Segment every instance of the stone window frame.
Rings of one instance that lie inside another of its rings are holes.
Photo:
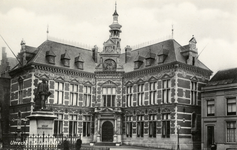
[[[84,85],[83,88],[83,106],[87,107],[91,107],[92,103],[92,86],[90,85]],[[88,90],[89,89],[91,90]]]
[[[236,98],[235,96],[230,97],[232,96],[224,98],[226,99],[226,114],[227,116],[232,115],[236,115]],[[230,106],[229,104],[231,104],[232,108],[231,106],[231,113],[229,110],[229,107],[227,106]],[[233,102],[231,102],[231,103],[227,101],[232,100],[234,99],[235,101]],[[234,107],[235,111],[233,109]]]
[[[191,80],[190,85],[191,83],[190,90],[190,104],[193,105],[197,105],[198,103],[198,95],[199,91],[198,90],[198,82],[193,80]]]
[[[171,113],[169,112],[164,112],[166,113],[162,113],[162,138],[170,138],[171,130]]]
[[[149,137],[154,138],[156,138],[156,134],[157,130],[156,125],[157,127],[157,114],[153,113],[151,114],[149,114]]]
[[[102,92],[103,106],[106,107],[115,107],[117,106],[116,101],[116,92],[117,94],[116,89],[117,87],[114,85],[110,85],[112,86],[102,86]],[[111,96],[110,106],[108,106],[108,96]],[[104,93],[104,89],[106,89],[106,93]],[[110,92],[109,94],[109,90],[107,89],[111,89]],[[105,95],[105,100],[104,98]]]
[[[163,104],[167,103],[171,103],[171,78],[167,78],[169,79],[164,79],[160,80],[162,81],[162,102]],[[166,84],[165,82],[166,80]]]
[[[158,88],[158,81],[150,81],[149,84],[149,104],[152,105],[156,105],[157,104],[157,100]],[[151,86],[153,83],[153,88],[151,88]],[[153,99],[150,98],[153,97]]]
[[[227,120],[226,123],[226,142],[229,143],[235,143],[236,141],[236,120]],[[230,127],[230,125],[229,127],[230,123],[234,123],[234,125]],[[234,139],[231,139],[232,138]]]
[[[132,107],[133,105],[133,85],[130,85],[126,86],[127,91],[126,96],[126,101],[127,99],[126,103],[127,108],[128,107]]]
[[[23,88],[24,84],[23,86],[24,80],[24,79],[21,75],[18,79],[18,97],[19,99],[18,104],[22,104],[23,102],[23,90],[24,86]]]
[[[137,117],[137,137],[144,137],[144,114],[138,114]]]
[[[73,114],[69,114],[69,127],[68,132],[69,130],[69,135],[75,136],[76,134],[77,136],[78,130],[78,118],[77,120],[78,116],[79,115]]]
[[[83,115],[83,131],[82,136],[85,137],[90,137],[92,133],[91,134],[91,130],[92,126],[91,128],[92,122],[92,116],[90,115]]]
[[[54,100],[54,104],[64,104],[64,97],[65,93],[64,95],[65,88],[64,90],[65,86],[65,83],[62,81],[55,81],[54,86],[55,93],[54,96],[55,96]],[[60,89],[60,85],[61,83],[62,87]],[[61,100],[60,102],[60,98],[61,96]],[[62,93],[62,95],[59,94]]]
[[[55,114],[57,115],[57,119],[54,120],[54,135],[59,135],[63,133],[63,119],[64,115],[61,113],[57,113],[59,114]],[[57,128],[56,126],[57,124]],[[55,131],[56,130],[58,131]]]
[[[137,106],[143,106],[144,104],[144,96],[145,98],[144,90],[145,86],[144,88],[145,84],[144,82],[142,83],[138,83],[137,86]]]
[[[132,137],[133,127],[133,116],[131,115],[126,115],[126,137]]]
[[[206,110],[208,111],[206,112],[207,116],[215,116],[215,99],[213,98],[213,99],[208,99],[208,100],[206,100],[206,108],[207,108]],[[209,107],[211,107],[212,109],[211,112],[213,111],[213,113],[209,113]],[[208,104],[208,102],[213,102],[213,103],[210,103]],[[214,107],[212,108],[212,107]],[[213,108],[214,108],[214,109]]]
[[[70,83],[69,88],[70,94],[69,101],[69,105],[75,106],[79,106],[78,97],[79,99],[79,85],[76,83]],[[76,85],[77,89],[77,90],[74,89]]]

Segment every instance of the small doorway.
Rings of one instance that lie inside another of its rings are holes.
[[[113,142],[113,124],[109,121],[107,121],[103,123],[102,128],[102,142]]]
[[[210,148],[211,146],[214,142],[214,126],[207,126],[207,148]]]

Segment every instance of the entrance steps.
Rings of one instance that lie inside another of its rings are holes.
[[[97,143],[94,143],[95,146],[116,146],[116,143],[108,142],[101,142]]]

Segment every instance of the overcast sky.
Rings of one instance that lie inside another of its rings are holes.
[[[235,0],[117,0],[117,11],[119,15],[119,22],[122,26],[121,40],[121,45],[123,49],[127,45],[133,46],[140,45],[146,42],[167,40],[171,35],[172,24],[174,28],[174,39],[182,45],[187,45],[193,34],[195,36],[199,53],[202,52],[199,58],[202,62],[214,72],[224,69],[237,67],[237,1]],[[28,46],[37,47],[46,40],[47,24],[49,27],[49,36],[90,46],[96,45],[102,49],[104,43],[109,37],[109,26],[112,22],[112,17],[115,7],[115,0],[16,0],[0,0],[0,33],[5,39],[16,55],[20,50],[20,43],[23,38]],[[3,40],[0,38],[0,47],[7,47]],[[9,49],[7,49],[8,56],[13,56]]]

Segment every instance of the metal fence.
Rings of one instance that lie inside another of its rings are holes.
[[[3,137],[3,150],[16,150],[14,149],[21,150],[19,149],[26,150],[76,150],[76,143],[77,139],[80,139],[80,135],[66,135],[62,134],[56,135],[44,135],[46,134],[38,135],[40,134],[34,135],[22,134],[20,135],[16,133],[17,134],[4,134]],[[109,150],[109,148],[105,147],[96,147],[82,146],[80,150]]]

